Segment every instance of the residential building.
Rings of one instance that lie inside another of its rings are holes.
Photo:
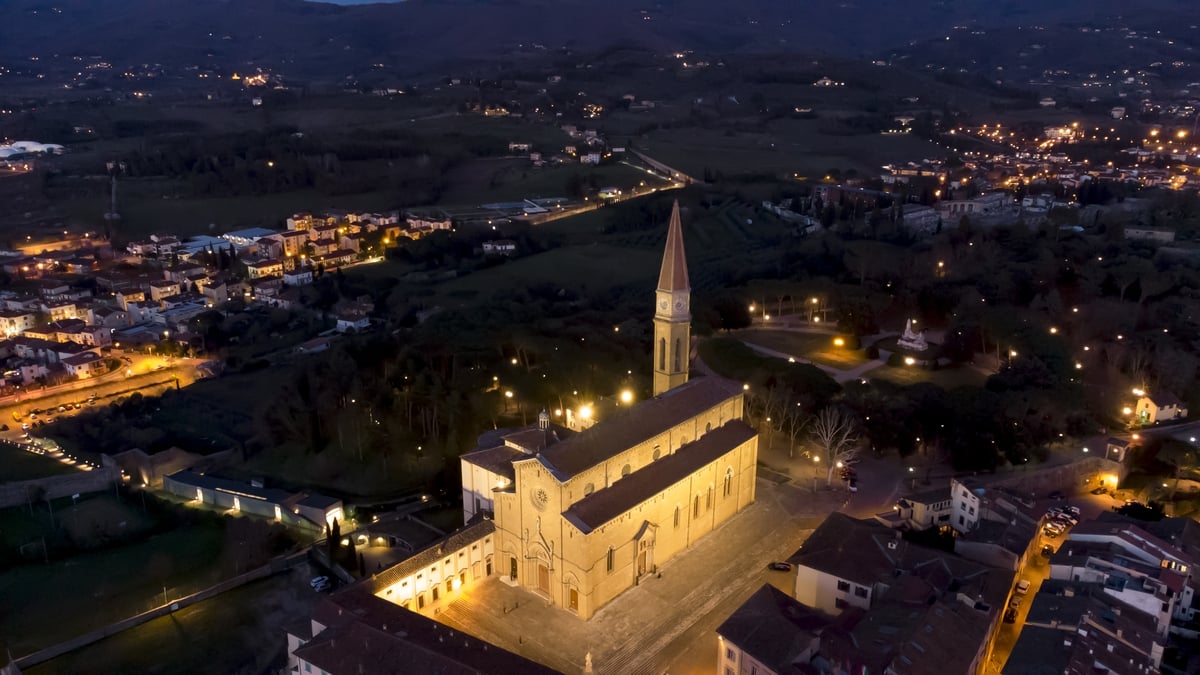
[[[1175,241],[1176,236],[1176,232],[1170,229],[1134,226],[1126,226],[1124,229],[1124,238],[1133,240],[1147,241],[1153,243],[1169,243]]]
[[[279,276],[283,274],[283,262],[278,259],[264,259],[262,260],[244,261],[247,271],[247,275],[250,280],[261,279],[261,278]]]
[[[101,355],[91,352],[84,352],[79,354],[65,358],[62,361],[68,375],[75,378],[84,379],[103,373],[108,369]]]
[[[497,675],[551,675],[555,671],[392,603],[380,599],[356,586],[321,599],[313,609],[310,618],[294,623],[287,628],[287,672],[296,675],[361,675],[365,673],[437,673],[451,675],[490,673]]]
[[[952,514],[951,488],[942,488],[909,495],[900,499],[891,511],[877,514],[876,519],[890,527],[917,530],[933,528],[949,527]]]
[[[290,286],[298,286],[311,284],[313,280],[313,274],[311,269],[306,267],[298,267],[293,270],[283,274],[283,279],[284,283]]]
[[[366,330],[370,327],[370,322],[369,317],[363,312],[345,311],[337,314],[336,319],[336,331],[340,333],[344,333],[352,331],[359,332]]]
[[[1184,403],[1176,396],[1168,392],[1155,392],[1144,394],[1138,399],[1134,413],[1136,420],[1139,424],[1151,424],[1183,418],[1187,416],[1187,409]]]
[[[34,328],[37,322],[37,313],[32,311],[22,310],[4,310],[0,312],[0,332],[5,337],[12,337],[21,334],[27,330]]]
[[[516,241],[505,239],[503,240],[497,240],[485,241],[482,245],[482,250],[485,255],[502,255],[509,256],[515,254],[517,249]]]
[[[284,232],[277,232],[263,238],[280,243],[281,250],[280,257],[297,257],[305,253],[305,245],[309,240],[308,230],[312,228],[306,227],[307,228],[296,230],[291,230]]]
[[[941,221],[938,211],[931,207],[918,204],[904,204],[901,208],[901,218],[900,222],[903,228],[914,234],[921,235],[928,235],[936,232]]]
[[[818,672],[870,672],[919,675],[926,673],[977,673],[986,664],[1014,576],[1011,571],[989,567],[943,551],[926,548],[904,540],[899,533],[873,521],[858,520],[836,512],[827,517],[789,561],[796,566],[795,598],[803,604],[837,618],[820,636]]]
[[[778,675],[795,673],[798,666],[811,663],[818,654],[821,633],[832,623],[828,617],[803,605],[783,592],[768,584],[761,587],[717,628],[718,648],[716,673],[720,675]]]
[[[1002,672],[1007,673],[1047,672],[1046,666],[1052,666],[1056,672],[1071,672],[1066,667],[1075,657],[1075,639],[1096,638],[1103,651],[1099,661],[1111,671],[1118,673],[1156,673],[1161,665],[1165,639],[1160,635],[1152,616],[1122,602],[1108,593],[1103,584],[1050,579],[1043,582],[1032,599],[1022,630]]]
[[[150,298],[155,302],[160,302],[163,298],[180,294],[182,292],[181,285],[177,282],[166,279],[150,282]]]
[[[1152,616],[1161,635],[1166,635],[1172,621],[1186,621],[1195,615],[1194,603],[1196,595],[1195,559],[1136,524],[1106,521],[1085,521],[1072,528],[1068,538],[1050,558],[1050,578],[1080,582],[1103,584],[1107,594]]]

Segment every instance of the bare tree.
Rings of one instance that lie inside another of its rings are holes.
[[[786,423],[786,430],[790,440],[789,451],[789,458],[794,458],[798,440],[809,424],[809,419],[805,414],[799,402],[789,402],[782,412],[781,429]]]
[[[839,407],[827,406],[816,417],[812,425],[812,435],[827,463],[827,483],[831,486],[833,473],[838,463],[847,464],[856,459],[860,451],[857,422],[851,415]]]

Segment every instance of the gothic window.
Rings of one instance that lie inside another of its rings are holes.
[[[661,456],[661,451],[660,447],[656,445],[654,448],[652,458],[656,462]]]
[[[674,346],[673,363],[673,372],[677,373],[682,371],[681,360],[681,340],[676,337]]]
[[[711,422],[706,424],[705,431],[706,433],[711,432],[712,428],[712,426]]]
[[[699,495],[694,496],[693,513],[693,518],[698,517],[699,513],[700,501]]]
[[[680,524],[680,516],[681,514],[679,506],[677,505],[674,511],[674,526],[677,530]]]
[[[713,488],[710,484],[707,491],[706,502],[706,510],[710,510],[712,508],[713,492]]]
[[[665,371],[666,369],[667,347],[665,338],[660,338],[659,345],[659,371]]]
[[[733,474],[732,468],[727,468],[724,479],[723,496],[727,497],[731,495]]]
[[[610,573],[613,571],[614,565],[614,549],[611,547],[609,547],[607,553],[607,558],[606,562],[607,572]]]
[[[583,493],[585,497],[592,494],[595,488],[593,483],[588,483],[584,486]]]
[[[625,464],[622,468],[621,473],[621,478],[628,476],[631,472],[631,467],[629,464]]]

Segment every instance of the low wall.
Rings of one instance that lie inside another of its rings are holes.
[[[1005,488],[1017,494],[1034,497],[1045,496],[1048,492],[1061,491],[1070,494],[1089,490],[1099,485],[1097,478],[1102,475],[1115,475],[1119,481],[1123,481],[1127,474],[1127,468],[1121,463],[1100,457],[1088,457],[1068,464],[1049,467],[1031,466],[1027,469],[1016,469],[1009,474],[987,481],[987,486]]]
[[[81,648],[108,637],[196,603],[213,597],[251,582],[288,569],[304,561],[306,555],[302,552],[273,559],[270,563],[187,596],[174,600],[167,604],[79,636],[14,660],[15,664],[22,668],[28,668]]]
[[[34,493],[40,488],[45,490],[44,498],[53,499],[106,490],[120,480],[120,469],[110,466],[86,472],[22,481],[0,484],[0,508],[25,505]]]

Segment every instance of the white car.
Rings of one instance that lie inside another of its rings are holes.
[[[1029,590],[1031,586],[1031,582],[1026,579],[1022,579],[1017,583],[1016,588],[1016,592],[1021,595],[1026,594]]]
[[[329,576],[317,576],[310,580],[310,586],[315,589],[320,586],[328,586],[329,582]]]

